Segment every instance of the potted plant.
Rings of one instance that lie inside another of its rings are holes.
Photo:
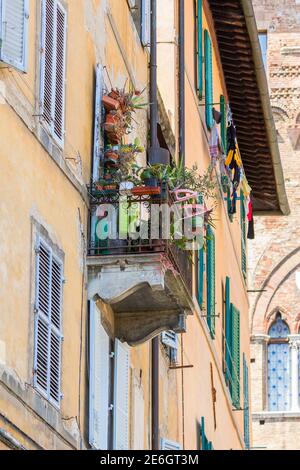
[[[120,108],[120,104],[118,100],[109,94],[110,95],[104,95],[102,99],[102,102],[104,107],[106,111],[118,110]]]

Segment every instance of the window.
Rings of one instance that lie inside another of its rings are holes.
[[[150,46],[151,36],[151,0],[127,0],[129,6],[131,10],[132,17],[141,40],[143,46],[146,47]]]
[[[163,332],[161,336],[161,340],[164,345],[168,350],[168,353],[170,360],[171,363],[175,363],[177,362],[178,342],[178,338],[177,334],[173,331],[165,331],[167,332]]]
[[[228,384],[232,400],[233,406],[238,409],[240,408],[240,312],[231,302],[229,305],[230,299],[230,290],[229,278],[226,279],[226,301],[225,336],[225,344],[226,348],[225,359],[225,376],[227,384]]]
[[[201,425],[200,430],[201,440],[200,447],[201,445],[201,450],[205,451],[209,451],[213,450],[212,442],[208,440],[205,430],[205,420],[203,416],[201,419]]]
[[[168,450],[172,451],[177,450],[182,450],[182,448],[180,444],[176,442],[164,439],[161,439],[161,450]]]
[[[213,105],[213,81],[212,58],[212,46],[211,39],[207,30],[205,30],[204,35],[204,44],[205,52],[204,56],[205,64],[205,101],[206,121],[206,125],[210,130],[213,124],[213,117],[212,113]]]
[[[286,411],[290,410],[291,404],[291,389],[290,382],[291,378],[290,367],[290,350],[288,342],[289,328],[287,324],[282,320],[280,312],[278,313],[275,321],[269,330],[270,341],[268,345],[268,407],[269,411]]]
[[[267,68],[267,53],[268,43],[267,32],[260,32],[259,35],[259,39],[262,55],[264,66],[266,70]]]
[[[40,236],[37,241],[36,254],[36,276],[35,297],[36,295],[35,308],[36,313],[35,320],[34,368],[34,386],[51,402],[56,406],[60,406],[61,394],[60,390],[61,372],[61,354],[62,332],[62,305],[63,283],[63,266],[61,261],[54,254],[52,248]]]
[[[196,0],[196,5],[197,25],[196,29],[197,35],[197,89],[200,100],[202,98],[203,90],[203,30],[202,7],[202,0]]]
[[[42,36],[41,59],[41,97],[42,115],[47,126],[51,134],[59,145],[63,145],[65,132],[64,128],[65,88],[66,39],[66,27],[67,19],[65,10],[57,0],[42,0]]]
[[[246,219],[246,215],[245,200],[243,192],[241,190],[240,195],[240,214],[241,236],[241,266],[243,275],[245,280],[246,280],[247,276],[247,235],[246,231],[247,227]]]
[[[204,281],[205,263],[204,248],[201,248],[198,253],[198,289],[197,293],[198,303],[201,309],[203,307],[204,295]]]
[[[109,411],[109,380],[110,376],[109,363],[109,358],[110,340],[101,323],[101,313],[97,308],[95,302],[90,302],[90,357],[89,390],[89,442],[93,449],[100,450],[108,450],[108,433]]]
[[[129,382],[130,360],[130,356],[129,347],[118,340],[115,341],[115,371],[114,380],[114,450],[129,450]]]
[[[222,115],[221,128],[221,134],[222,144],[225,152],[226,154],[227,148],[227,123],[226,108],[225,99],[223,95],[221,95],[220,98],[220,111]]]
[[[0,29],[0,35],[1,39],[0,44],[0,60],[12,66],[21,71],[26,71],[27,61],[28,31],[29,9],[28,0],[0,0],[0,14],[1,18]]]
[[[212,228],[208,225],[207,234],[206,262],[207,270],[207,321],[210,331],[212,338],[214,338],[215,332],[215,277],[215,236]]]
[[[244,406],[243,404],[244,412],[244,437],[245,447],[248,451],[250,448],[250,426],[249,403],[249,376],[248,367],[245,355],[243,353],[243,398]]]

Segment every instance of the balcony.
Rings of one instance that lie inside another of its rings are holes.
[[[166,222],[169,207],[170,220],[172,223],[172,207],[174,203],[172,194],[165,188],[160,195],[121,193],[114,191],[98,191],[95,186],[89,188],[90,198],[90,225],[91,229],[88,253],[88,296],[90,300],[99,301],[108,306],[113,318],[113,335],[131,345],[143,343],[165,330],[184,332],[186,316],[192,313],[193,266],[192,253],[181,249],[171,240],[165,238]]]

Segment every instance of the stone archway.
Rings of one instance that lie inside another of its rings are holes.
[[[266,313],[267,314],[269,307],[274,296],[279,288],[290,275],[300,267],[300,247],[299,247],[283,258],[281,262],[277,264],[266,278],[261,287],[261,291],[258,295],[255,301],[251,317],[251,334],[264,334],[267,323]]]

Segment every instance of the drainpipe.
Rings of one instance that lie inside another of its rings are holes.
[[[157,98],[157,0],[151,0],[151,35],[150,58],[150,140],[151,150],[158,147],[157,132],[158,103]]]
[[[151,0],[151,36],[150,59],[150,143],[150,163],[154,163],[155,159],[155,153],[158,147],[157,130],[158,103],[157,100],[157,0]],[[152,340],[151,349],[152,358],[151,363],[151,376],[152,414],[152,450],[159,450],[160,447],[159,442],[159,338],[158,336]]]
[[[179,157],[185,165],[185,13],[184,0],[179,0]]]

